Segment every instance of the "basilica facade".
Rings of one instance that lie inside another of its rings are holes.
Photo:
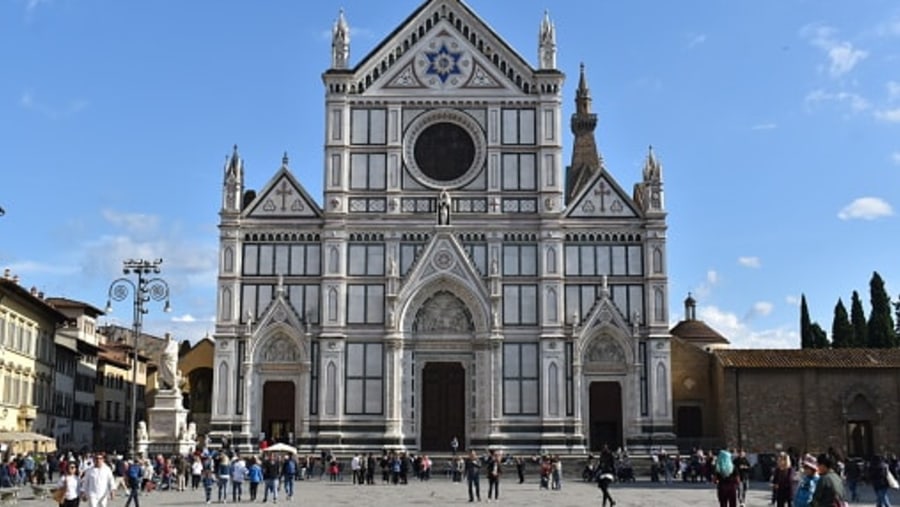
[[[455,437],[461,449],[497,447],[519,452],[581,453],[607,445],[640,450],[672,440],[666,225],[661,167],[651,150],[632,192],[626,192],[607,170],[593,138],[597,121],[583,67],[575,91],[576,110],[569,125],[575,137],[568,166],[563,159],[564,72],[557,68],[555,26],[547,14],[539,23],[536,67],[526,61],[461,0],[427,0],[359,63],[351,64],[349,30],[342,12],[333,27],[331,68],[322,74],[325,90],[323,198],[313,199],[291,170],[288,158],[259,192],[245,188],[243,162],[236,148],[225,166],[220,219],[219,270],[210,432],[212,441],[250,449],[262,438],[293,443],[303,449],[448,451]]]

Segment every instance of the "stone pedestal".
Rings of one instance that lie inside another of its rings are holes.
[[[159,390],[155,397],[154,407],[148,409],[148,418],[147,431],[145,435],[141,435],[139,430],[137,437],[139,451],[146,455],[150,455],[159,453],[168,454],[175,453],[186,454],[192,451],[196,444],[195,425],[187,423],[188,409],[183,408],[181,392],[174,390]]]

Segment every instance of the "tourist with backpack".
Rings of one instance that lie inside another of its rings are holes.
[[[129,507],[133,499],[135,507],[140,507],[139,502],[139,493],[141,488],[141,484],[143,476],[143,471],[138,459],[132,459],[127,466],[126,472],[129,494],[124,507]]]

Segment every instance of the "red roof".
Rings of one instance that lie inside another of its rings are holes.
[[[712,351],[724,368],[755,368],[766,369],[789,368],[833,368],[837,369],[868,368],[900,368],[900,349],[843,348],[839,349],[720,349]]]

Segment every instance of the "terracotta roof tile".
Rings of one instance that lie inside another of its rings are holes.
[[[845,348],[847,349],[721,349],[713,352],[723,367],[730,368],[884,368],[900,368],[900,349]]]
[[[698,320],[685,320],[680,322],[670,330],[671,334],[687,341],[701,341],[705,342],[729,344],[730,343],[726,338],[710,327],[705,322]]]

